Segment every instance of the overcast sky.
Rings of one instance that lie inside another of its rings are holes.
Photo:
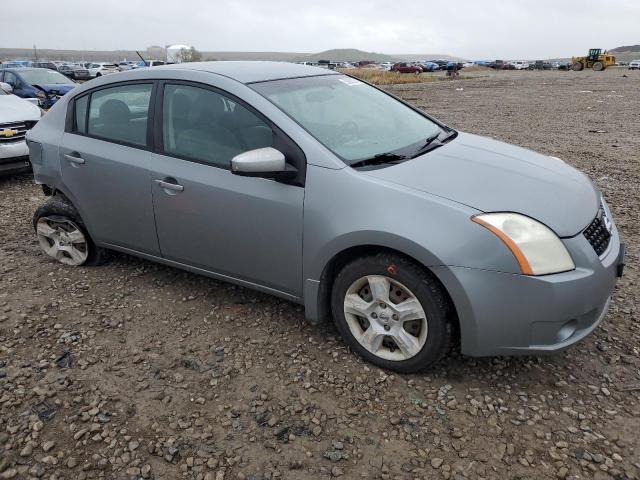
[[[450,54],[472,59],[550,58],[583,54],[591,47],[614,48],[621,45],[640,44],[640,0],[346,0],[57,0],[52,3],[44,0],[32,0],[27,8],[23,2],[6,0],[0,10],[0,47],[31,47],[87,50],[144,49],[151,45],[188,44],[202,51],[268,51],[317,52],[334,48],[353,48],[382,53],[435,53]]]

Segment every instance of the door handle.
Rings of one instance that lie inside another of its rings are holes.
[[[185,189],[183,186],[175,183],[171,183],[160,179],[156,179],[155,182],[163,189],[177,192],[181,192]]]
[[[64,154],[65,159],[74,164],[80,165],[85,164],[85,160],[78,155],[79,154],[74,155],[70,154]]]

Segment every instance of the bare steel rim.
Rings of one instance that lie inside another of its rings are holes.
[[[386,360],[399,361],[410,359],[420,352],[424,346],[428,335],[428,326],[426,316],[421,304],[417,298],[406,286],[394,279],[379,275],[369,275],[357,279],[347,290],[344,301],[344,314],[351,333],[362,346],[374,355]]]
[[[64,217],[41,217],[37,222],[36,227],[36,231],[39,243],[46,254],[64,264],[75,266],[81,265],[88,259],[88,243],[81,229],[72,221]]]

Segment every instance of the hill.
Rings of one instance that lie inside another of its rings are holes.
[[[295,61],[303,61],[316,62],[320,60],[328,60],[334,62],[354,62],[368,60],[376,62],[390,62],[396,60],[393,56],[381,53],[367,52],[356,49],[334,49],[312,54],[304,54],[295,59]]]
[[[612,49],[609,51],[618,53],[619,52],[629,52],[640,53],[640,45],[632,45],[630,46],[623,46]]]
[[[627,46],[623,46],[608,50],[615,55],[617,61],[621,61],[628,62],[634,60],[640,59],[640,45],[631,45]]]

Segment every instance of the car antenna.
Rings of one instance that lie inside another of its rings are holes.
[[[143,57],[137,50],[136,53],[143,62],[144,65],[147,66],[149,65],[145,59]]]

